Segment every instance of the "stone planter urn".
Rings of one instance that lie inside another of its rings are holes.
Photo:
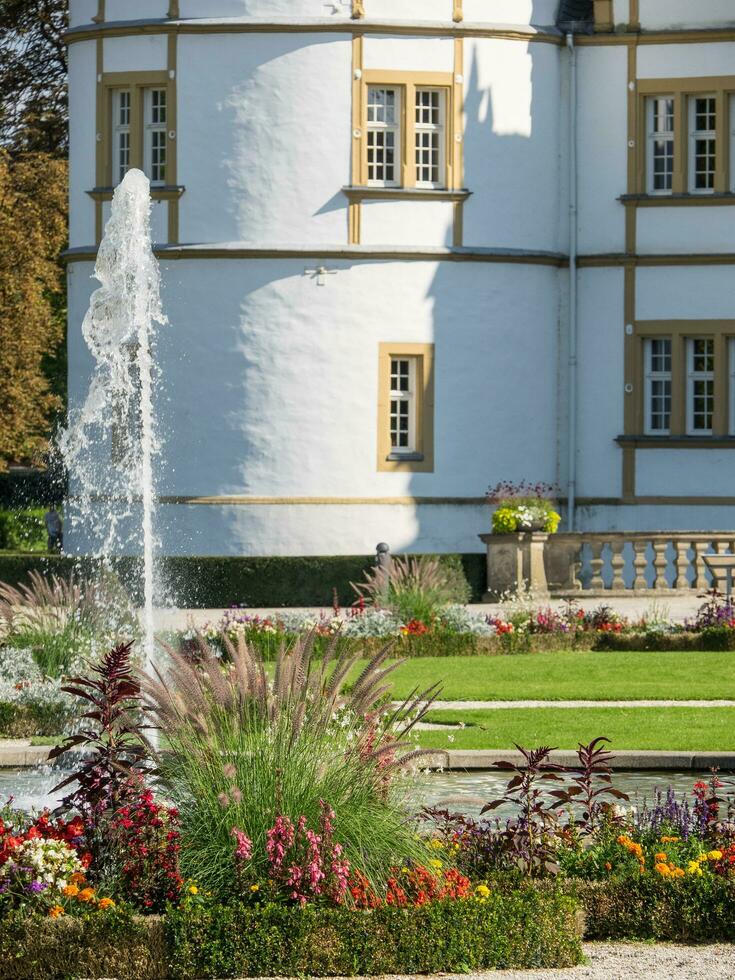
[[[486,546],[487,556],[487,589],[482,601],[489,602],[497,601],[504,593],[517,592],[522,589],[530,590],[539,597],[547,597],[549,592],[545,569],[544,557],[545,547],[549,534],[542,531],[531,530],[522,532],[504,534],[490,533],[478,535]]]

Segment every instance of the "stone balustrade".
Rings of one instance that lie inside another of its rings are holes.
[[[632,594],[669,595],[705,590],[713,586],[713,573],[705,561],[707,555],[732,556],[735,570],[735,532],[677,532],[591,532],[546,534],[480,535],[487,547],[488,590],[485,597],[489,602],[502,594],[525,586],[538,594],[555,596]],[[724,590],[727,572],[726,568],[714,568],[717,587]]]

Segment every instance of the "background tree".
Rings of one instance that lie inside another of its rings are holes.
[[[65,273],[58,256],[66,243],[66,220],[68,129],[66,48],[62,37],[68,23],[68,0],[0,0],[0,471],[12,462],[38,462],[46,447],[49,434],[66,406],[66,312]]]
[[[0,143],[12,153],[42,152],[66,158],[68,145],[67,112],[67,61],[63,33],[68,23],[68,0],[0,0]]]
[[[57,259],[67,239],[67,166],[65,161],[43,153],[23,154],[14,158],[6,151],[0,151],[0,471],[12,462],[32,463],[45,449],[54,414],[61,408],[61,399],[54,391],[49,365],[63,340],[63,270]]]

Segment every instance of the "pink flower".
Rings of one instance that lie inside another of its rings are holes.
[[[249,861],[252,856],[252,843],[245,833],[241,831],[237,828],[233,827],[230,834],[236,838],[236,844],[235,857],[236,861],[241,862]]]

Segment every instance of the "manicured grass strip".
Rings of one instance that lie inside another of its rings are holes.
[[[422,747],[449,749],[506,749],[516,743],[529,747],[547,745],[564,749],[574,749],[579,742],[587,743],[596,736],[606,736],[612,740],[612,750],[621,749],[687,751],[735,751],[735,708],[695,708],[668,707],[664,708],[588,708],[575,710],[552,708],[453,711],[437,710],[430,712],[426,720],[438,723],[464,723],[467,727],[447,733],[433,730],[418,732]]]
[[[735,700],[735,654],[729,652],[679,653],[653,653],[564,652],[528,655],[480,657],[415,658],[402,666],[393,674],[395,697],[404,698],[415,686],[424,689],[438,680],[443,686],[441,697],[447,700],[626,700],[659,699]]]

